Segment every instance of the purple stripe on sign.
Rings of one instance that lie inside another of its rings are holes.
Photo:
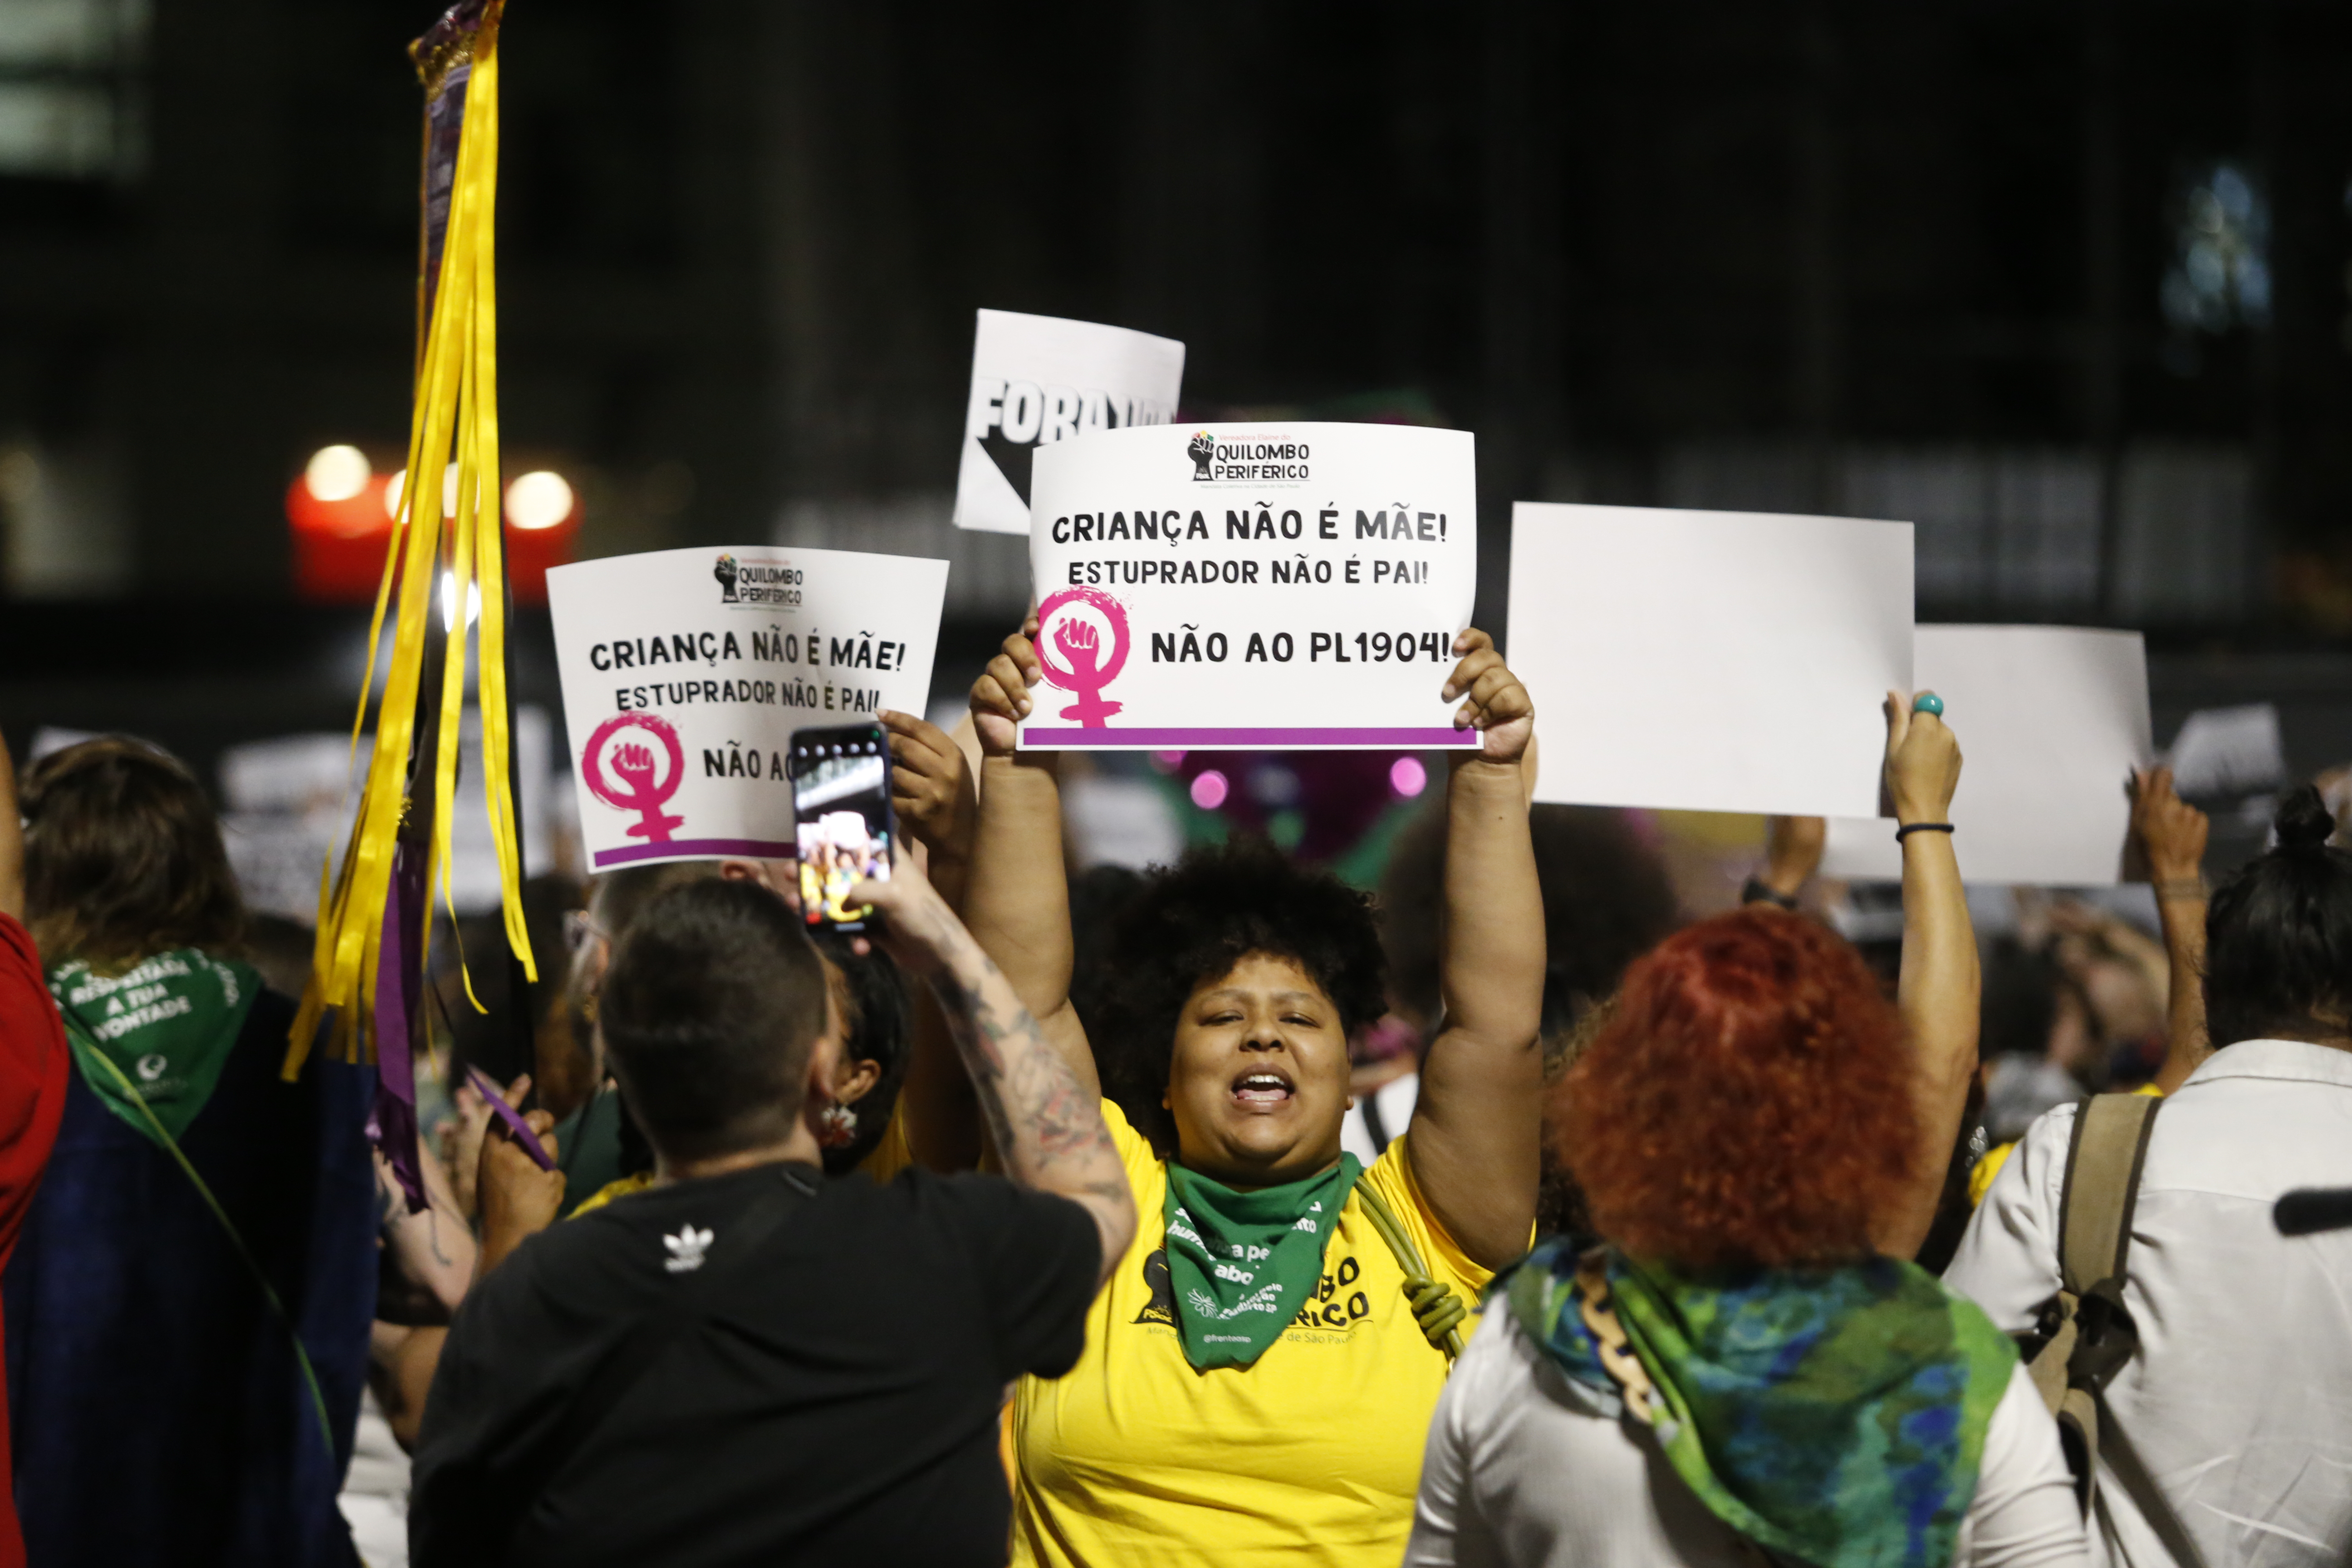
[[[1104,728],[1032,726],[1023,732],[1024,741],[1070,747],[1153,747],[1178,748],[1223,746],[1279,749],[1293,746],[1348,746],[1371,748],[1467,749],[1480,745],[1478,731],[1447,728]]]
[[[797,845],[786,842],[727,838],[679,839],[596,852],[592,858],[596,869],[648,859],[733,857],[765,858],[796,858]]]

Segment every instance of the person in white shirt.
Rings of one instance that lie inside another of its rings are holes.
[[[2327,846],[2335,825],[2315,789],[2289,795],[2276,818],[2277,844],[2213,894],[2208,917],[2204,994],[2210,1037],[2220,1045],[2162,1104],[2146,1151],[2130,1228],[2123,1300],[2137,1331],[2137,1350],[2104,1389],[2091,1524],[2094,1563],[2137,1567],[2341,1563],[2352,1545],[2352,1231],[2282,1237],[2273,1206],[2289,1190],[2352,1186],[2352,855]],[[1945,1277],[2007,1331],[2026,1333],[2060,1285],[2059,1226],[2074,1106],[2038,1120],[1991,1185]]]
[[[1960,761],[1937,700],[1923,693],[1916,711],[1890,698],[1886,782],[1903,826],[1906,934],[1898,1011],[1854,948],[1817,920],[1754,905],[1678,932],[1633,965],[1608,1016],[1561,1083],[1550,1129],[1607,1244],[1581,1255],[1554,1237],[1504,1279],[1433,1415],[1407,1561],[1414,1568],[1600,1568],[1804,1563],[1825,1568],[2031,1568],[2082,1563],[2085,1540],[2055,1427],[2007,1339],[1979,1310],[1909,1261],[1930,1225],[1973,1064],[1979,975],[1947,815]]]

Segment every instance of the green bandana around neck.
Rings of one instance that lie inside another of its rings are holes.
[[[1318,1279],[1328,1237],[1363,1166],[1355,1155],[1343,1153],[1339,1163],[1322,1173],[1286,1185],[1240,1192],[1170,1162],[1166,1167],[1165,1243],[1176,1321],[1186,1360],[1197,1371],[1253,1364],[1311,1298]]]
[[[245,963],[218,960],[194,949],[179,949],[150,956],[118,976],[98,975],[84,961],[71,961],[50,971],[48,981],[85,1084],[113,1114],[154,1142],[157,1122],[170,1138],[179,1138],[208,1100],[262,984],[257,972]]]
[[[2017,1364],[2014,1346],[1979,1309],[1912,1264],[1881,1257],[1843,1266],[1697,1274],[1628,1259],[1612,1248],[1605,1262],[1610,1303],[1658,1396],[1653,1432],[1670,1465],[1716,1518],[1762,1546],[1822,1568],[1944,1568],[1954,1561],[1958,1526],[1975,1495],[1986,1429]],[[1575,1249],[1552,1240],[1496,1285],[1522,1329],[1572,1380],[1615,1393],[1582,1314]]]

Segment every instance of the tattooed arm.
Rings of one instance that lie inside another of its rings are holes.
[[[412,1214],[389,1163],[379,1153],[375,1157],[382,1209],[381,1224],[383,1241],[402,1276],[412,1285],[427,1291],[446,1311],[454,1311],[474,1278],[477,1269],[476,1239],[458,1209],[444,1163],[422,1140],[416,1151],[429,1207]],[[527,1077],[520,1086],[527,1089]]]
[[[1019,1184],[1078,1203],[1094,1216],[1102,1244],[1101,1278],[1107,1279],[1132,1240],[1136,1221],[1131,1187],[1101,1116],[1098,1098],[1051,1046],[1007,979],[907,857],[897,858],[891,881],[862,883],[846,896],[852,903],[872,903],[882,917],[877,938],[901,965],[928,978],[940,1001],[1005,1172]]]

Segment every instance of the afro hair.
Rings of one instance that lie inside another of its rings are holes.
[[[1120,910],[1101,962],[1113,983],[1098,987],[1098,1032],[1093,1042],[1107,1092],[1159,1151],[1173,1155],[1174,1121],[1162,1102],[1171,1079],[1175,1033],[1184,1005],[1201,983],[1223,976],[1250,953],[1270,954],[1296,962],[1328,996],[1350,1035],[1385,1012],[1384,958],[1370,898],[1327,873],[1300,867],[1261,839],[1244,837],[1190,850],[1174,868],[1154,870]]]

